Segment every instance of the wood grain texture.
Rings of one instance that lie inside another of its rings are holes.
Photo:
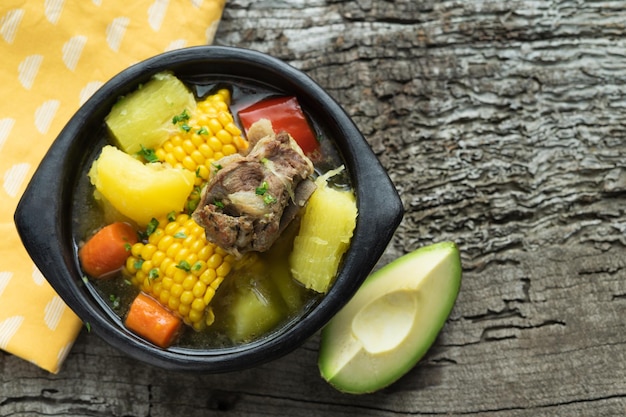
[[[319,82],[351,115],[390,174],[407,213],[380,263],[431,242],[453,240],[461,247],[464,270],[462,289],[451,317],[427,357],[396,384],[374,395],[351,396],[338,393],[320,379],[317,368],[318,335],[284,358],[244,372],[216,375],[188,375],[164,372],[132,361],[89,333],[82,333],[59,375],[51,375],[6,353],[0,353],[0,415],[115,416],[361,416],[454,416],[477,415],[494,417],[559,416],[626,416],[626,60],[626,2],[575,1],[293,0],[229,0],[215,43],[257,49],[287,61]]]

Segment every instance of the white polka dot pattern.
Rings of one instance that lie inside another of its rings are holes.
[[[212,42],[226,0],[135,0],[130,8],[126,0],[45,0],[41,1],[1,0],[0,5],[0,96],[11,99],[0,101],[0,230],[0,348],[25,359],[51,372],[58,372],[83,324],[53,290],[25,251],[13,223],[13,216],[19,200],[30,178],[49,146],[75,111],[107,80],[123,69],[141,60],[165,51]]]
[[[6,42],[10,44],[14,41],[17,29],[23,17],[24,13],[24,9],[15,9],[13,10],[8,10],[3,16],[0,20],[0,35],[4,40]]]
[[[8,284],[13,275],[11,272],[3,271],[4,272],[0,272],[0,297],[1,297],[4,290]]]
[[[4,175],[3,182],[3,188],[9,197],[16,197],[18,193],[22,186],[25,182],[28,171],[31,165],[27,163],[19,163],[13,165],[8,169]]]
[[[26,90],[30,90],[34,82],[35,77],[43,60],[43,55],[36,54],[28,56],[19,64],[18,69],[18,79],[20,83]]]
[[[62,52],[62,59],[66,66],[70,71],[74,71],[78,62],[84,46],[87,41],[87,37],[83,35],[78,35],[71,38],[63,45]]]
[[[24,316],[13,316],[7,318],[0,322],[0,349],[7,349],[8,345],[12,338],[18,331],[24,320]]]

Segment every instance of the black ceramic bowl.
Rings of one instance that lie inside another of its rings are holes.
[[[388,176],[361,134],[345,112],[326,92],[306,75],[281,61],[261,53],[237,48],[202,46],[173,51],[148,59],[125,70],[113,78],[94,94],[74,115],[56,139],[31,180],[16,210],[15,222],[23,243],[36,265],[68,306],[104,340],[132,357],[166,369],[221,372],[243,369],[277,358],[296,348],[325,325],[352,296],[383,253],[402,217],[403,210],[399,197]],[[77,257],[77,244],[73,236],[73,200],[79,177],[98,151],[101,144],[94,133],[104,130],[104,118],[118,97],[135,89],[154,74],[168,69],[183,79],[252,80],[288,94],[297,96],[303,108],[309,112],[334,141],[344,162],[356,194],[359,215],[352,241],[333,286],[320,302],[278,330],[254,342],[230,348],[206,350],[178,348],[161,349],[138,337],[124,327],[121,321],[83,280]]]

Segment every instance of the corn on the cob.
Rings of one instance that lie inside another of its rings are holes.
[[[208,180],[212,169],[211,163],[225,156],[233,154],[246,149],[248,145],[246,140],[242,137],[242,133],[235,123],[233,117],[228,108],[230,101],[230,91],[226,89],[221,89],[198,103],[195,109],[190,115],[186,113],[174,119],[181,128],[159,147],[154,151],[160,161],[166,162],[175,167],[183,167],[196,173],[195,185],[200,186]]]
[[[248,145],[229,110],[230,94],[229,89],[221,89],[196,104],[192,112],[184,112],[172,121],[180,127],[154,152],[158,159],[175,167],[183,168],[195,173],[195,187],[188,199],[187,213],[178,213],[174,219],[158,218],[158,226],[146,241],[133,245],[124,269],[133,284],[142,291],[152,296],[167,308],[181,316],[184,322],[199,331],[212,324],[214,316],[209,304],[219,286],[231,268],[234,258],[220,248],[206,240],[204,229],[189,216],[200,197],[200,190],[214,169],[211,164],[221,158],[247,149]]]
[[[149,236],[146,242],[140,242],[133,245],[124,269],[125,274],[129,276],[132,283],[142,291],[152,296],[167,308],[181,316],[184,322],[199,331],[212,324],[214,318],[212,310],[209,304],[222,281],[229,272],[235,259],[220,248],[206,240],[204,229],[200,226],[187,214],[178,214],[173,220],[159,219],[159,224]]]

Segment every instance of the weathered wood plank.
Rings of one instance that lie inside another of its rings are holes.
[[[578,416],[614,416],[626,414],[626,131],[624,112],[626,105],[626,5],[622,2],[574,1],[504,1],[266,0],[229,0],[215,43],[259,49],[285,60],[309,74],[345,107],[365,135],[399,189],[407,213],[381,263],[433,241],[454,240],[463,251],[464,279],[458,302],[435,346],[415,369],[387,390],[360,397],[338,394],[320,379],[316,368],[318,336],[282,359],[247,371],[221,375],[187,375],[166,373],[134,362],[88,333],[81,334],[60,375],[50,375],[10,355],[0,353],[0,415],[200,416],[223,414],[234,416],[270,415],[315,416],[480,415],[498,417],[549,415]]]

